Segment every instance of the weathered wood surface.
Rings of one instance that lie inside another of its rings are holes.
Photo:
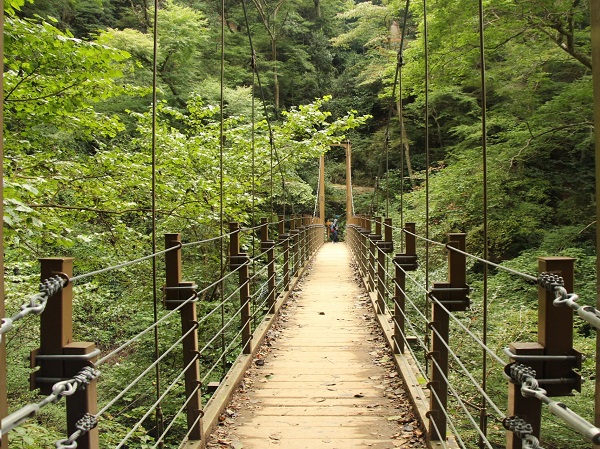
[[[255,363],[223,419],[223,424],[213,436],[208,447],[255,449],[279,447],[290,449],[344,449],[361,448],[388,449],[397,447],[416,448],[426,447],[419,437],[420,433],[393,366],[392,359],[376,327],[368,297],[358,285],[350,265],[350,256],[346,245],[327,243],[320,251],[310,271],[284,312],[268,344],[261,353],[260,365]]]

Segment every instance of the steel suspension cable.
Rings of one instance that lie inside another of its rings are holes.
[[[435,240],[428,239],[417,234],[410,232],[405,229],[400,230],[405,233],[413,236],[416,238],[438,246],[443,247],[447,249],[464,255],[468,257],[488,265],[496,268],[510,273],[518,276],[529,282],[533,282],[537,283],[538,279],[536,277],[526,273],[500,265],[469,253],[461,250],[450,245],[435,241]],[[400,229],[395,227],[393,229]]]
[[[156,147],[157,117],[157,85],[158,63],[158,20],[159,0],[154,0],[153,56],[152,93],[152,191],[152,253],[156,253],[157,241],[156,235],[157,231],[156,227]],[[152,258],[152,269],[153,277],[152,281],[153,293],[153,319],[155,324],[158,320],[157,270],[156,257]],[[156,425],[159,435],[163,430],[163,419],[162,409],[159,403],[155,411]],[[160,402],[161,390],[160,365],[158,362],[155,367],[156,383],[156,396]],[[159,339],[158,326],[154,326],[154,354],[155,360],[159,360]]]
[[[400,45],[397,54],[397,58],[392,93],[390,103],[388,110],[388,116],[385,133],[385,139],[384,143],[386,159],[386,216],[389,216],[389,139],[390,141],[389,132],[393,110],[393,105],[395,101],[396,91],[399,79],[401,64],[402,66],[402,57],[406,28],[410,0],[407,0],[404,12],[404,20],[402,29]],[[399,102],[401,102],[401,90],[400,93],[400,97]],[[401,119],[399,115],[399,123]]]
[[[429,169],[430,169],[429,126],[429,63],[428,40],[427,7],[427,0],[423,0],[423,26],[425,76],[425,141],[426,163],[426,171],[425,175],[426,183],[426,190],[425,194],[426,198],[425,215],[425,230],[426,238],[429,239],[430,233],[429,213],[430,203]],[[429,274],[430,262],[429,245],[425,245],[425,280],[426,286],[429,286]],[[429,322],[431,313],[427,305],[427,295],[425,298],[425,304],[427,319]],[[428,342],[427,332],[425,334]]]
[[[142,416],[127,434],[121,441],[116,449],[122,448],[127,441],[143,423],[148,417],[151,413],[154,408],[160,406],[161,401],[166,397],[168,393],[174,389],[178,384],[179,386],[179,381],[184,375],[189,368],[196,363],[200,356],[196,354],[188,364],[175,378],[153,405],[149,409],[144,416]],[[162,429],[159,439],[158,444],[164,443],[163,439],[164,437],[164,432]]]
[[[220,63],[220,131],[219,154],[219,163],[220,201],[220,212],[219,216],[220,228],[220,234],[224,235],[224,95],[225,73],[225,0],[221,0],[221,30],[220,42],[221,46]],[[224,296],[224,283],[220,282],[219,291],[222,306],[221,311],[221,325],[223,329],[225,321]],[[223,239],[220,242],[220,272],[224,273],[225,266],[224,255],[225,251]],[[221,347],[223,353],[225,349],[225,334],[221,332]],[[224,378],[227,369],[224,358],[223,357],[222,372]]]
[[[158,438],[159,441],[151,448],[156,449],[159,445],[161,441],[163,441],[166,436],[170,430],[176,423],[178,418],[186,409],[190,401],[198,392],[201,388],[201,386],[197,385],[180,408],[174,415],[171,421],[160,436]],[[194,362],[198,359],[194,356]],[[199,419],[202,415],[200,413]],[[193,426],[189,426],[192,428],[193,430]]]
[[[478,0],[479,37],[481,90],[481,132],[483,175],[482,183],[483,193],[483,259],[488,260],[489,256],[488,227],[488,174],[487,151],[487,104],[485,58],[484,21],[484,13],[483,0]],[[480,437],[479,446],[483,448],[487,433],[487,409],[485,396],[487,392],[487,354],[484,348],[482,355],[482,405],[480,415]],[[482,340],[483,344],[487,346],[488,329],[488,265],[484,263],[483,290],[483,329]]]
[[[282,186],[282,192],[284,196],[283,211],[283,215],[285,216],[286,201],[289,197],[289,195],[282,166],[282,160],[279,156],[274,140],[274,135],[271,122],[269,118],[269,114],[266,105],[266,101],[259,70],[255,60],[255,66],[256,80],[259,87],[264,114],[268,129],[271,152],[271,165],[270,169],[271,185],[271,211],[274,211],[273,195],[273,171],[275,167],[273,164],[273,155],[274,155],[281,178]],[[248,31],[249,38],[252,54],[255,55],[254,49],[250,35],[250,28],[245,1],[242,0],[245,24]],[[291,202],[292,215],[294,212],[294,206]]]
[[[398,87],[398,117],[400,129],[400,223],[403,228],[404,224],[404,153],[405,137],[403,111],[402,92],[402,68],[404,63],[403,58],[403,52],[407,26],[407,21],[409,12],[410,0],[407,0],[405,7],[400,46],[398,56],[396,75]],[[400,251],[404,252],[404,241],[402,238],[400,244]],[[396,81],[394,84],[394,90],[396,87]]]
[[[100,417],[111,407],[146,376],[152,369],[159,365],[162,360],[176,348],[180,346],[181,342],[191,333],[198,328],[198,324],[195,324],[173,344],[168,348],[149,366],[131,382],[118,394],[102,408],[99,412],[95,414],[96,419]]]

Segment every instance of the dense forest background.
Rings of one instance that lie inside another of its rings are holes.
[[[477,3],[461,0],[427,1],[428,46],[424,47],[424,4],[412,1],[403,31],[405,1],[279,0],[226,1],[224,18],[218,1],[170,0],[160,1],[156,69],[158,92],[156,134],[157,156],[157,232],[181,232],[188,241],[217,236],[221,225],[220,202],[223,195],[223,220],[251,224],[274,212],[313,213],[318,174],[318,156],[326,151],[328,215],[342,214],[345,200],[334,186],[345,182],[344,151],[331,145],[348,138],[353,144],[353,183],[369,192],[355,198],[356,212],[393,216],[396,224],[414,220],[421,232],[425,227],[427,196],[431,238],[443,242],[447,232],[467,232],[468,250],[480,255],[483,247],[482,196],[481,85]],[[151,252],[151,157],[154,3],[146,0],[5,0],[5,209],[4,224],[8,313],[16,311],[39,277],[37,258],[58,255],[75,256],[77,272],[86,272]],[[569,255],[577,258],[576,289],[586,304],[595,303],[595,191],[589,5],[586,0],[489,0],[484,2],[487,82],[489,233],[490,259],[535,275],[537,255]],[[135,273],[116,278],[97,278],[76,291],[81,305],[79,335],[106,348],[151,318],[151,311],[141,312],[141,323],[125,328],[122,323],[140,318],[139,304],[150,286]],[[498,324],[528,316],[535,322],[535,292],[524,293],[519,282],[498,274],[489,281]],[[23,324],[7,339],[11,387],[26,384],[28,366],[22,362],[25,350],[34,348],[38,338],[34,326]],[[587,356],[582,376],[593,377],[593,331],[584,325],[578,327],[578,349]],[[499,330],[497,347],[530,337],[531,327]],[[481,293],[481,265],[473,264],[471,269],[475,322]],[[208,255],[194,276],[214,272],[219,254]],[[562,430],[544,447],[574,447]],[[28,432],[34,448],[47,431],[31,423]],[[583,415],[593,417],[590,390],[579,401]],[[14,407],[31,399],[17,395],[10,400]],[[224,167],[224,190],[220,190],[220,162]],[[401,52],[400,83],[394,82]],[[54,417],[41,415],[47,425]]]

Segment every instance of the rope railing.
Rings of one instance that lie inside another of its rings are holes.
[[[139,435],[138,431],[153,413],[158,413],[162,402],[178,388],[185,377],[186,395],[167,427],[158,429],[160,433],[155,438],[157,447],[168,438],[175,428],[182,424],[178,418],[186,411],[197,410],[203,383],[214,378],[218,367],[226,359],[257,350],[252,343],[251,327],[258,328],[264,320],[271,320],[287,295],[291,292],[290,283],[295,282],[323,239],[322,233],[317,234],[317,226],[305,220],[295,233],[274,242],[261,238],[261,253],[240,264],[234,263],[214,281],[183,282],[169,275],[175,260],[181,260],[182,249],[229,238],[230,242],[240,242],[235,237],[244,232],[263,231],[265,225],[237,230],[216,238],[182,244],[172,233],[166,240],[168,247],[151,255],[77,276],[70,275],[67,270],[59,270],[58,274],[45,278],[40,287],[40,293],[35,295],[22,306],[19,313],[3,320],[0,330],[0,338],[13,327],[13,323],[30,314],[40,315],[44,321],[46,307],[51,296],[73,294],[64,288],[72,281],[80,281],[97,275],[124,268],[143,261],[164,256],[167,269],[167,283],[162,289],[166,311],[149,325],[108,352],[100,356],[100,349],[89,350],[83,355],[53,355],[46,353],[36,355],[36,362],[42,365],[60,360],[90,365],[80,372],[90,369],[95,373],[92,381],[96,383],[99,373],[94,368],[103,366],[110,371],[109,362],[126,356],[128,349],[170,321],[176,313],[182,316],[182,333],[164,348],[159,355],[130,379],[102,405],[99,411],[79,416],[69,436],[56,442],[58,449],[75,449],[82,438],[98,438],[89,431],[95,428],[110,409],[120,402],[155,371],[158,365],[173,357],[180,348],[185,346],[191,339],[197,342],[199,329],[211,329],[203,347],[189,353],[194,355],[186,360],[182,370],[169,371],[170,379],[153,402],[146,407],[138,420],[128,430],[117,447],[129,446]],[[52,393],[42,401],[26,406],[2,420],[2,435],[6,434],[37,414],[41,408],[53,403],[65,395],[79,393],[76,386],[83,379],[78,375],[71,380],[66,379],[44,388]],[[208,293],[223,286],[228,291],[198,318],[183,319],[199,307],[199,299]],[[203,411],[192,420],[188,419],[188,428],[184,439],[199,440]],[[224,309],[226,314],[223,324],[214,330],[210,324]],[[204,376],[198,376],[196,384],[190,384],[190,377],[200,364]],[[208,349],[225,336],[228,341],[215,353]],[[279,234],[285,235],[285,218],[275,222],[279,227]],[[36,380],[43,385],[53,377],[43,374]],[[229,306],[237,296],[244,299],[235,306]],[[236,272],[240,277],[237,287],[232,278]],[[250,277],[247,270],[250,264],[256,267]],[[256,304],[253,314],[248,313],[252,301]],[[192,323],[187,329],[183,328],[185,322]],[[229,250],[227,254],[234,255],[240,253]],[[196,284],[206,284],[200,290]],[[294,226],[301,222],[295,217]],[[247,297],[244,292],[251,289]]]
[[[115,449],[122,448],[135,432],[143,423],[156,409],[162,402],[171,391],[177,386],[179,382],[189,368],[190,369],[197,361],[200,355],[195,355],[185,368],[181,371],[167,387],[156,401],[149,407],[147,411],[134,425],[131,429],[126,435],[118,444]]]
[[[178,417],[181,416],[194,396],[201,391],[201,386],[199,383],[192,392],[186,399],[186,400],[174,415],[170,422],[164,430],[162,434],[157,437],[156,442],[152,449],[155,449],[159,446],[164,443],[165,438],[169,433],[176,423]],[[197,417],[201,420],[201,414]],[[193,359],[197,361],[197,358]],[[192,365],[187,365],[190,367]]]
[[[55,383],[52,387],[52,393],[39,402],[27,405],[3,418],[1,423],[0,436],[7,435],[10,431],[39,414],[42,409],[48,405],[56,403],[63,397],[73,395],[78,389],[83,388],[100,375],[100,372],[91,367],[85,367],[73,378]]]
[[[450,343],[447,335],[438,329],[437,320],[444,316],[456,326],[462,337],[475,344],[503,370],[507,359],[529,359],[538,363],[561,357],[573,367],[578,356],[550,356],[520,355],[518,344],[513,351],[507,349],[500,355],[479,337],[456,313],[469,307],[471,301],[465,296],[471,290],[466,284],[436,283],[429,287],[410,274],[416,267],[417,253],[392,255],[387,249],[394,244],[383,239],[378,229],[392,229],[391,224],[385,224],[379,219],[360,219],[349,227],[349,242],[363,280],[378,313],[385,315],[378,321],[392,323],[394,336],[390,334],[389,343],[396,354],[410,354],[410,365],[402,355],[397,363],[408,371],[415,365],[424,379],[436,375],[438,380],[429,383],[430,405],[436,412],[428,417],[430,430],[440,436],[440,445],[446,434],[444,428],[448,426],[460,447],[465,447],[459,433],[465,425],[479,437],[481,446],[489,449],[496,447],[469,407],[475,407],[480,417],[483,409],[487,416],[497,416],[506,431],[511,432],[524,448],[542,448],[536,435],[539,429],[521,421],[511,406],[508,413],[501,411],[504,407],[483,386]],[[552,295],[548,303],[552,307],[569,307],[592,327],[598,329],[600,325],[600,312],[593,307],[578,305],[579,296],[569,292],[568,283],[559,276],[544,271],[537,277],[490,262],[466,252],[462,246],[453,242],[448,244],[421,237],[413,230],[403,229],[403,235],[446,249],[450,264],[462,259],[463,269],[466,273],[465,259],[470,258],[496,266],[529,282],[535,281],[539,289],[544,289]],[[554,416],[566,421],[568,426],[592,442],[600,441],[594,426],[561,403],[550,400],[538,391],[530,396],[539,397],[542,403],[551,404],[554,409],[561,408]],[[543,379],[544,384],[553,389],[551,394],[577,387],[577,378],[570,379],[564,373],[560,379]],[[411,289],[418,295],[425,293],[428,303],[439,311],[430,317],[424,313],[423,305],[412,298]],[[446,410],[446,394],[456,402],[458,416],[454,416]],[[459,378],[467,379],[467,383],[456,384],[444,369],[448,365]],[[437,354],[442,349],[453,362],[449,365],[440,363]],[[469,400],[473,397],[480,397],[485,405],[476,408]],[[418,351],[423,351],[432,368],[431,372],[426,368]],[[424,402],[424,394],[417,394],[416,400]],[[402,298],[402,308],[398,309],[398,297]],[[439,347],[430,348],[430,339]],[[453,269],[458,280],[464,278]],[[405,328],[417,338],[407,336]],[[406,279],[410,282],[409,290],[404,285]],[[441,392],[436,384],[446,385]],[[548,258],[550,265],[557,258]],[[377,304],[382,298],[384,307]],[[371,232],[371,224],[378,228]],[[413,243],[410,251],[415,251]]]
[[[4,334],[11,330],[15,322],[31,314],[40,315],[45,309],[49,298],[62,289],[68,284],[69,280],[67,276],[60,275],[56,275],[46,279],[40,283],[39,288],[40,292],[32,296],[29,301],[20,306],[20,312],[8,318],[2,318],[0,322],[0,342],[1,342]]]

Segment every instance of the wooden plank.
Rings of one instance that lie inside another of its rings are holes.
[[[400,438],[404,431],[405,422],[411,423],[409,435],[413,440],[417,424],[412,412],[399,407],[408,400],[398,398],[404,394],[398,384],[391,385],[397,375],[393,366],[393,359],[378,332],[368,301],[355,281],[349,264],[347,247],[342,244],[326,244],[319,253],[307,277],[298,284],[299,290],[284,308],[282,317],[277,326],[277,336],[261,354],[262,366],[254,365],[246,376],[243,391],[238,394],[231,406],[238,416],[225,418],[228,435],[226,439],[238,440],[244,449],[260,449],[276,445],[287,449],[306,448],[343,448],[366,447],[388,449],[402,446],[407,440]],[[425,448],[425,442],[417,440],[413,448]]]

